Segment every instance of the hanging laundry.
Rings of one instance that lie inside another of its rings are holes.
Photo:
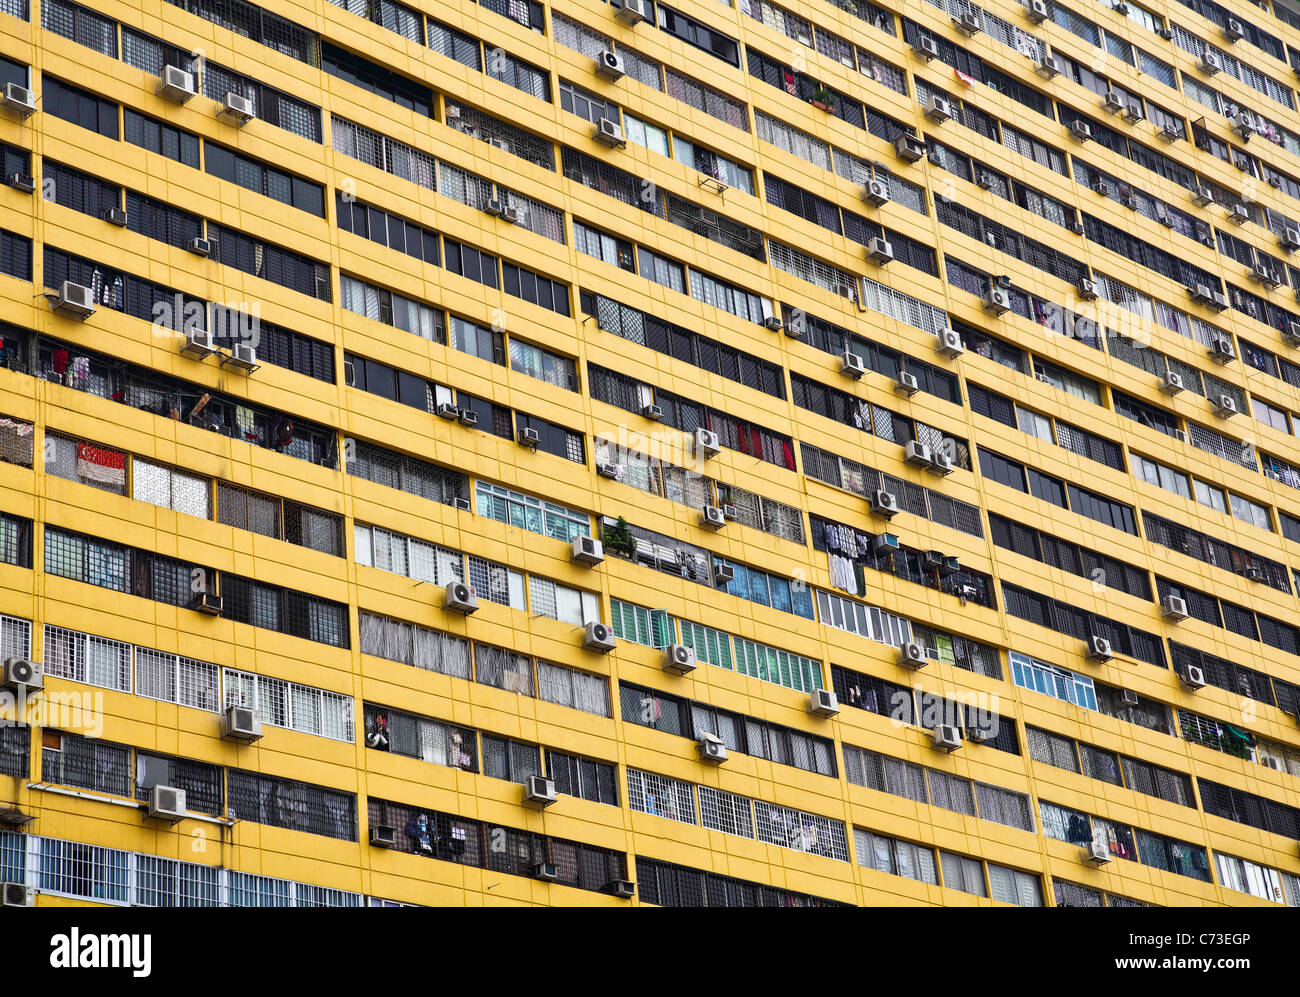
[[[88,357],[82,356],[78,356],[72,360],[71,367],[71,371],[75,387],[81,390],[85,390],[89,380],[90,372],[90,362]]]
[[[69,354],[67,350],[62,348],[54,349],[52,360],[52,366],[55,373],[62,377],[65,373],[68,367],[70,360]]]

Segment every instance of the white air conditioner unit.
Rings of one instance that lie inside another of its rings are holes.
[[[173,65],[165,65],[156,87],[156,94],[168,100],[178,104],[184,104],[196,95],[196,89],[193,75],[189,72]]]
[[[840,711],[836,695],[833,691],[825,689],[815,689],[810,692],[807,710],[809,714],[827,718],[837,715]]]
[[[617,480],[620,474],[620,465],[612,462],[596,462],[596,473],[603,478]]]
[[[21,883],[5,882],[0,884],[0,907],[34,907],[36,892],[34,888],[28,887]]]
[[[960,334],[955,330],[948,327],[939,331],[936,335],[936,352],[950,358],[955,358],[962,355],[965,351]]]
[[[56,295],[52,296],[51,305],[52,309],[56,312],[73,316],[83,320],[95,312],[96,308],[93,302],[93,296],[90,288],[70,281],[64,281]]]
[[[260,365],[257,360],[256,350],[250,343],[236,343],[229,353],[222,353],[218,360],[222,366],[231,366],[248,374],[258,369]]]
[[[35,100],[31,90],[16,83],[10,82],[4,85],[3,91],[0,91],[0,105],[21,119],[25,119],[35,112],[36,108]]]
[[[556,795],[555,786],[553,781],[538,775],[529,775],[523,785],[523,804],[541,809],[556,803]]]
[[[664,417],[663,409],[660,405],[651,403],[642,407],[641,414],[648,419],[655,421],[661,421]]]
[[[1243,144],[1248,144],[1251,137],[1255,133],[1255,129],[1250,120],[1244,117],[1238,117],[1233,123],[1231,127],[1234,132],[1238,134]]]
[[[229,705],[220,716],[220,738],[248,743],[252,743],[262,738],[262,723],[255,709],[239,705]]]
[[[866,253],[867,259],[878,265],[885,265],[894,260],[894,252],[891,244],[884,237],[876,237],[871,240]]]
[[[925,157],[926,149],[924,142],[916,137],[906,133],[901,133],[893,140],[897,158],[906,162],[913,163]]]
[[[1117,114],[1123,110],[1125,106],[1125,101],[1121,99],[1117,92],[1113,90],[1107,90],[1101,102],[1101,106],[1107,111],[1113,114]]]
[[[122,208],[114,206],[107,209],[104,213],[103,218],[109,223],[118,227],[126,227],[128,223],[128,216],[126,211]]]
[[[1286,326],[1282,331],[1282,339],[1289,345],[1295,347],[1300,347],[1300,322],[1293,321],[1289,321]]]
[[[540,434],[534,427],[522,427],[517,432],[517,441],[521,446],[525,446],[531,449],[536,449],[540,442]]]
[[[952,111],[948,100],[938,95],[932,95],[928,101],[924,113],[927,118],[938,123],[946,122],[952,118]]]
[[[1091,139],[1092,135],[1090,125],[1086,122],[1080,119],[1076,119],[1069,125],[1069,133],[1075,139],[1081,142],[1085,142]]]
[[[1179,596],[1168,594],[1161,601],[1162,615],[1167,619],[1175,621],[1181,621],[1189,618],[1186,601]]]
[[[1026,9],[1026,15],[1031,22],[1035,24],[1040,24],[1047,20],[1050,14],[1045,0],[1029,0],[1025,5]]]
[[[537,862],[531,867],[533,878],[547,882],[553,882],[559,879],[559,874],[558,865],[553,862]]]
[[[1120,704],[1124,707],[1136,707],[1140,705],[1140,697],[1136,691],[1128,689],[1120,689]]]
[[[616,648],[616,640],[610,627],[603,623],[593,621],[585,624],[582,647],[586,650],[602,653],[608,653]]]
[[[720,507],[710,505],[706,505],[701,512],[699,518],[699,526],[715,530],[721,529],[726,524],[726,518],[723,511]]]
[[[896,496],[892,493],[884,489],[876,489],[871,496],[871,510],[872,514],[886,518],[891,518],[899,512],[899,508]]]
[[[1161,376],[1161,391],[1171,395],[1177,394],[1185,390],[1185,385],[1181,376],[1178,372],[1171,370],[1165,370]]]
[[[896,394],[902,394],[910,397],[919,391],[919,384],[915,375],[910,372],[903,370],[894,379],[894,390]]]
[[[484,209],[487,213],[499,218],[508,223],[512,224],[517,223],[519,217],[517,208],[511,205],[503,199],[490,199]]]
[[[934,749],[946,750],[950,753],[960,748],[962,743],[961,729],[954,725],[939,725],[929,732]]]
[[[920,58],[927,62],[939,57],[939,50],[936,42],[932,37],[925,35],[920,35],[912,45],[912,51]]]
[[[149,792],[146,810],[147,818],[154,819],[168,820],[174,823],[183,819],[187,816],[186,795],[185,790],[156,784]]]
[[[873,550],[878,557],[889,556],[896,552],[900,549],[899,541],[897,536],[889,533],[881,533],[874,538],[873,545]]]
[[[731,564],[721,563],[713,566],[712,573],[712,577],[715,587],[719,587],[728,584],[734,580],[734,569]]]
[[[1212,290],[1207,306],[1212,310],[1216,312],[1223,312],[1229,307],[1229,303],[1226,294],[1217,290]]]
[[[0,686],[14,690],[22,689],[29,693],[44,688],[44,674],[42,664],[20,656],[5,659],[0,676]]]
[[[1037,74],[1042,77],[1049,80],[1053,79],[1061,73],[1055,62],[1055,58],[1048,47],[1044,44],[1043,55],[1036,60],[1034,69]]]
[[[728,521],[735,521],[739,514],[738,508],[735,504],[729,503],[724,503],[721,507],[724,517]]]
[[[454,403],[446,402],[442,402],[437,405],[436,413],[439,417],[449,421],[453,421],[459,419],[460,410]]]
[[[1011,302],[1008,292],[1002,288],[991,288],[988,293],[984,296],[983,303],[984,310],[994,315],[1002,315],[1011,309]]]
[[[1290,253],[1300,249],[1300,228],[1290,227],[1284,227],[1284,231],[1282,235],[1279,239],[1279,244]]]
[[[1222,70],[1221,61],[1217,53],[1212,50],[1207,48],[1204,52],[1199,61],[1198,66],[1202,71],[1208,75],[1214,75]]]
[[[184,333],[180,348],[181,354],[194,357],[200,360],[217,352],[214,344],[212,335],[209,331],[196,329]]]
[[[929,662],[925,646],[921,643],[909,641],[902,644],[898,653],[897,664],[915,670],[926,666]]]
[[[457,496],[452,498],[450,505],[459,511],[469,512],[471,509],[470,499],[463,497]]]
[[[866,371],[865,362],[861,356],[850,351],[847,351],[840,356],[840,373],[854,379],[862,378]]]
[[[1214,203],[1215,199],[1214,193],[1211,188],[1201,185],[1197,185],[1192,193],[1191,198],[1198,206],[1204,207]]]
[[[457,417],[460,424],[469,427],[474,427],[477,425],[478,417],[476,410],[466,407],[459,408]]]
[[[1235,400],[1231,395],[1225,394],[1218,395],[1213,404],[1215,414],[1222,418],[1229,418],[1237,414],[1239,410]]]
[[[601,51],[595,60],[595,73],[608,81],[617,81],[627,74],[624,62],[620,55],[608,49]]]
[[[780,331],[784,328],[784,324],[781,318],[775,315],[768,315],[763,318],[763,326],[770,331]],[[799,338],[800,333],[795,329],[787,330],[787,335],[791,338]]]
[[[1236,359],[1236,352],[1232,339],[1224,334],[1213,338],[1207,349],[1208,354],[1217,362],[1224,364]]]
[[[204,257],[210,256],[211,250],[211,245],[210,241],[202,237],[197,236],[190,239],[186,245],[186,249],[193,254]]]
[[[590,536],[581,535],[573,538],[571,542],[571,550],[570,561],[591,567],[604,561],[603,545],[600,540]]]
[[[885,181],[878,179],[873,179],[864,187],[862,196],[863,200],[877,206],[883,205],[891,200],[888,185]]]
[[[1092,840],[1083,850],[1083,860],[1099,866],[1110,863],[1113,858],[1106,843],[1100,840]]]
[[[216,116],[241,128],[255,117],[253,102],[249,98],[233,92],[226,92],[221,107]]]
[[[5,179],[5,183],[9,186],[15,189],[28,194],[34,193],[36,185],[35,178],[31,175],[18,170],[14,172],[9,173]]]
[[[685,675],[695,670],[697,666],[697,659],[693,649],[683,644],[672,643],[665,649],[662,664],[662,670],[681,675]]]
[[[605,886],[606,892],[623,899],[631,899],[635,894],[635,885],[632,881],[621,879],[612,879]]]
[[[978,175],[975,182],[977,186],[984,190],[991,190],[997,185],[997,181],[993,174],[981,171]]]
[[[1143,120],[1145,116],[1141,105],[1136,102],[1128,102],[1121,114],[1128,123],[1133,124]]]
[[[906,442],[904,457],[906,462],[918,466],[929,466],[932,461],[930,448],[924,443],[916,440]]]
[[[1183,667],[1179,673],[1180,682],[1184,688],[1193,691],[1203,688],[1207,685],[1203,671],[1200,666],[1190,664]]]
[[[1159,138],[1168,143],[1172,143],[1178,141],[1182,137],[1178,129],[1171,124],[1165,123],[1160,125],[1157,130],[1157,134]]]
[[[1228,210],[1228,218],[1235,224],[1242,224],[1250,219],[1249,212],[1245,205],[1238,203],[1233,203]]]
[[[464,582],[452,581],[447,585],[444,594],[443,609],[467,615],[477,612],[478,606],[478,600],[476,594],[470,585]]]
[[[694,436],[694,453],[706,459],[718,455],[721,449],[717,433],[703,428],[696,428]]]
[[[697,753],[700,761],[716,765],[727,761],[727,752],[725,744],[721,739],[712,734],[706,732],[701,734],[697,744]]]
[[[972,11],[967,10],[957,16],[953,16],[951,20],[955,28],[964,35],[970,37],[982,31],[982,23],[980,17]]]
[[[593,139],[611,147],[619,147],[626,144],[621,126],[618,122],[602,117],[596,124],[592,134]]]
[[[1110,640],[1095,634],[1088,637],[1086,656],[1088,660],[1096,662],[1106,662],[1114,657]]]
[[[618,19],[629,25],[634,25],[642,21],[653,22],[654,18],[653,6],[651,0],[613,0],[616,15]]]
[[[1243,26],[1241,22],[1229,17],[1221,30],[1222,35],[1228,42],[1233,43],[1244,38],[1245,34]]]
[[[1081,278],[1077,285],[1077,291],[1080,299],[1090,301],[1097,300],[1099,296],[1100,291],[1098,283],[1094,279],[1088,278]]]
[[[378,848],[390,849],[396,847],[396,828],[386,825],[375,825],[370,828],[370,846]]]

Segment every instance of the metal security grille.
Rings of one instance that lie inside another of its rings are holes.
[[[135,862],[136,876],[135,904],[140,906],[159,907],[213,907],[221,905],[221,869],[147,855],[138,855]]]
[[[356,841],[356,799],[354,795],[309,784],[231,769],[227,778],[231,818],[312,833],[348,841]]]
[[[133,796],[133,784],[130,748],[70,734],[45,733],[41,755],[42,768],[41,777],[43,782],[69,786],[126,797]]]
[[[471,676],[470,643],[465,639],[364,612],[359,613],[361,652],[468,680]]]
[[[533,696],[533,682],[530,658],[502,648],[495,647],[475,642],[474,647],[475,681],[526,696]]]
[[[754,812],[758,840],[804,852],[848,862],[849,858],[845,828],[842,822],[761,801],[754,801]]]
[[[693,786],[689,783],[628,767],[626,772],[628,805],[632,810],[689,824],[698,824],[696,813]]]
[[[553,144],[516,126],[477,109],[448,99],[445,103],[447,124],[456,130],[550,171],[555,171],[555,152]]]
[[[219,815],[223,812],[224,788],[222,767],[184,759],[159,756],[136,750],[135,755],[135,798],[142,802],[149,800],[151,788],[161,785],[182,789],[186,794],[186,809],[199,812]]]
[[[704,827],[747,838],[755,838],[753,809],[754,802],[745,797],[704,786],[699,786],[700,822]]]
[[[840,907],[849,905],[782,889],[700,871],[683,866],[636,857],[636,873],[639,898],[642,902],[667,907]]]
[[[131,670],[132,644],[91,635],[47,624],[44,629],[43,651],[43,664],[47,675],[126,692],[131,692]]]
[[[569,667],[538,660],[537,664],[538,686],[538,699],[605,717],[611,716],[608,679],[578,671]]]
[[[28,779],[30,768],[30,751],[32,728],[13,724],[0,725],[0,775],[24,779]],[[4,853],[4,836],[0,833],[0,875],[4,872],[6,865]]]

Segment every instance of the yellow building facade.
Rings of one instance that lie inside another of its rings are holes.
[[[0,632],[8,669],[36,661],[45,675],[32,724],[0,730],[0,876],[13,903],[359,905],[1235,905],[1300,904],[1300,637],[1296,609],[1300,539],[1300,268],[1300,127],[1291,65],[1300,65],[1300,8],[1273,2],[870,4],[866,0],[330,2],[4,0],[1,6],[0,320]],[[251,707],[260,738],[222,737],[226,706]],[[525,800],[529,775],[552,779],[556,802]],[[443,607],[458,583],[472,588],[474,612]],[[184,788],[182,811],[169,817],[155,787]],[[574,556],[586,535],[603,541],[603,561]]]

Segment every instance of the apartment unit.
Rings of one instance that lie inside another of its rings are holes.
[[[1300,3],[964,0],[422,0],[0,0],[0,704],[29,722],[0,724],[0,880],[6,905],[1300,906],[1300,113]]]

